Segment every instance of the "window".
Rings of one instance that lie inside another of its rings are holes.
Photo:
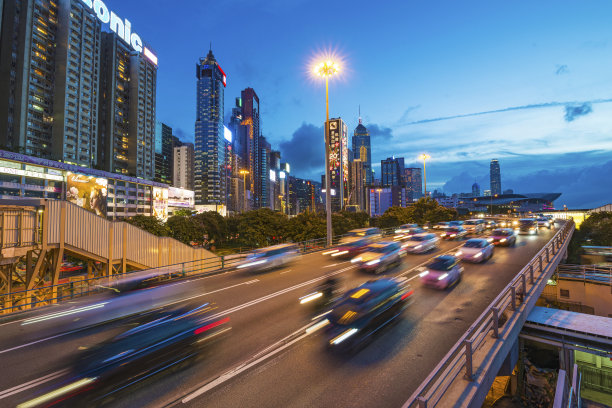
[[[560,297],[567,298],[571,297],[570,296],[569,290],[565,289],[560,289]]]

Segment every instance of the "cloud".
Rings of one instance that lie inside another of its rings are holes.
[[[400,118],[398,122],[398,124],[403,124],[407,122],[409,122],[409,118],[410,114],[421,107],[421,105],[414,105],[416,106],[411,106],[406,109]]]
[[[573,105],[569,104],[565,106],[565,115],[564,117],[567,122],[571,122],[580,117],[580,116],[584,116],[592,112],[592,104],[587,102],[579,105]]]
[[[568,106],[580,106],[612,102],[612,99],[596,99],[596,100],[577,102],[551,102],[510,107],[493,110],[456,115],[419,120],[406,123],[403,126],[411,125],[443,121],[461,118],[465,118],[513,111],[527,110],[547,108],[561,106],[567,107]],[[566,114],[566,121],[567,119],[567,112]],[[584,113],[585,114],[591,111]],[[567,121],[574,120],[572,119]]]
[[[310,178],[314,180],[319,180],[324,170],[325,147],[324,142],[324,131],[323,126],[317,126],[307,123],[303,123],[293,134],[290,140],[287,140],[280,143],[281,158],[283,162],[288,162],[291,167],[291,173],[299,177]]]
[[[558,75],[568,74],[569,72],[568,66],[564,64],[562,65],[556,65],[556,70],[555,74]]]
[[[383,126],[380,126],[376,124],[367,124],[367,128],[370,134],[371,139],[378,139],[378,141],[387,141],[392,139],[393,137],[391,128]]]

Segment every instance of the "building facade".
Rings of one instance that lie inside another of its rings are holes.
[[[404,178],[406,186],[407,192],[410,201],[415,201],[422,197],[423,197],[422,168],[405,168],[404,173]]]
[[[226,76],[210,50],[206,58],[201,58],[196,66],[197,87],[196,94],[195,155],[195,205],[209,210],[225,212],[226,183],[225,168],[226,161],[225,154],[226,150],[223,121],[224,109],[224,89],[226,85]]]
[[[352,146],[353,158],[360,160],[363,164],[366,177],[365,185],[368,186],[372,185],[373,176],[372,171],[371,150],[370,135],[366,127],[362,123],[361,117],[359,117],[359,125],[355,128],[352,140]]]
[[[349,205],[356,206],[359,211],[366,211],[366,199],[365,195],[366,183],[366,172],[365,163],[358,159],[350,163],[350,180]]]
[[[173,186],[189,190],[194,190],[194,145],[190,143],[182,143],[182,145],[173,148]]]
[[[161,122],[157,121],[155,129],[155,174],[154,181],[160,182],[166,184],[172,184],[173,176],[173,166],[174,152],[173,145],[172,128]]]
[[[405,186],[405,173],[404,158],[398,158],[392,157],[381,161],[381,184],[383,187],[400,186]]]
[[[490,165],[490,185],[491,195],[496,196],[494,195],[499,195],[502,193],[500,167],[499,163],[497,159],[492,159]]]

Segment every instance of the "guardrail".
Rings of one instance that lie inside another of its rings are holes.
[[[571,279],[596,282],[598,283],[612,285],[612,267],[593,265],[578,265],[567,264],[563,265],[560,265],[557,272],[557,276],[566,279]]]
[[[551,261],[561,250],[565,250],[574,230],[574,221],[568,221],[562,226],[553,237],[498,295],[443,358],[430,374],[422,383],[403,406],[403,408],[417,407],[421,408],[434,407],[440,402],[452,383],[463,371],[465,379],[472,381],[474,377],[474,354],[483,344],[489,334],[495,339],[503,335],[509,327],[503,325],[511,319],[528,296],[532,294],[531,290],[540,283]],[[528,292],[528,284],[532,286]]]
[[[71,278],[73,281],[50,285],[41,286],[30,290],[21,290],[0,294],[0,315],[29,309],[102,292],[115,285],[123,279],[128,279],[142,275],[155,275],[155,279],[159,282],[188,278],[206,276],[223,273],[233,269],[240,262],[252,251],[223,256],[218,259],[206,259],[179,263],[171,265],[119,274],[89,278]],[[326,238],[321,238],[295,243],[300,253],[306,254],[327,249]],[[332,247],[338,244],[346,234],[332,237]],[[382,230],[383,236],[388,236],[394,233],[395,227]]]

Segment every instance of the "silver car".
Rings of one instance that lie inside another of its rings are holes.
[[[393,266],[401,264],[401,257],[404,252],[399,243],[395,242],[391,242],[381,241],[367,246],[364,252],[350,261],[357,265],[358,269],[368,272],[379,274]]]
[[[251,272],[260,272],[282,267],[290,263],[296,259],[298,255],[298,251],[296,246],[292,244],[283,244],[260,249],[259,249],[247,255],[246,259],[238,264],[235,268]]]
[[[402,246],[408,253],[415,253],[417,254],[424,253],[437,248],[438,246],[439,239],[436,234],[430,233],[420,233],[422,234],[417,234],[408,239]]]

